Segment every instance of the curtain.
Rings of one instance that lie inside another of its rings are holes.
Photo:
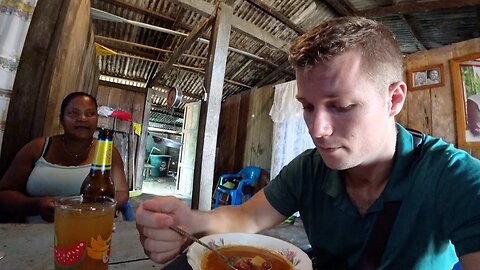
[[[292,81],[281,84],[275,86],[274,101],[270,113],[273,123],[272,155],[271,168],[271,179],[277,176],[281,169],[300,153],[307,149],[315,147],[310,136],[306,125],[303,118],[303,112],[301,104],[294,98],[297,92],[296,81]]]
[[[23,47],[30,22],[37,0],[0,0],[0,146],[1,148],[10,97],[20,57]]]

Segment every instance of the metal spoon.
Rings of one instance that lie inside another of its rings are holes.
[[[207,244],[200,240],[194,236],[176,226],[170,226],[169,228],[181,235],[186,237],[199,244],[210,250],[217,256],[223,260],[232,270],[240,270],[234,266],[235,260],[234,262],[234,258],[229,258],[224,255],[215,249],[211,247]]]

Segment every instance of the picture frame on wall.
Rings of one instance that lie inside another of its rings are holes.
[[[407,81],[408,89],[411,91],[419,90],[444,86],[444,67],[442,63],[437,65],[432,65],[424,68],[412,70],[407,70]]]
[[[450,60],[450,67],[451,77],[454,95],[456,120],[457,138],[457,143],[460,148],[469,149],[480,148],[480,53],[475,53],[455,58]]]

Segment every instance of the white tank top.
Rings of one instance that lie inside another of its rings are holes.
[[[77,166],[63,166],[51,163],[45,160],[44,156],[50,142],[50,137],[48,137],[44,146],[41,157],[36,162],[34,167],[28,179],[26,191],[28,195],[36,197],[45,196],[51,196],[56,197],[78,195],[80,191],[80,187],[90,170],[90,164],[88,164]]]
[[[51,163],[45,160],[44,155],[51,141],[50,136],[46,140],[41,156],[36,162],[34,167],[27,181],[26,187],[26,191],[29,196],[36,197],[50,196],[55,197],[64,197],[68,196],[79,195],[81,186],[85,177],[86,177],[90,170],[91,165],[89,164],[77,166],[63,166]],[[39,222],[38,217],[27,217],[27,222]]]

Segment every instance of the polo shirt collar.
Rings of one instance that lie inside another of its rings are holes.
[[[404,127],[399,124],[396,124],[397,130],[397,135],[396,150],[394,156],[394,161],[387,184],[379,199],[382,201],[395,201],[402,200],[407,193],[409,185],[407,178],[411,168],[414,157],[413,156],[414,144],[413,137]],[[345,192],[343,180],[343,171],[333,170],[328,170],[322,188],[324,193],[334,198]]]

